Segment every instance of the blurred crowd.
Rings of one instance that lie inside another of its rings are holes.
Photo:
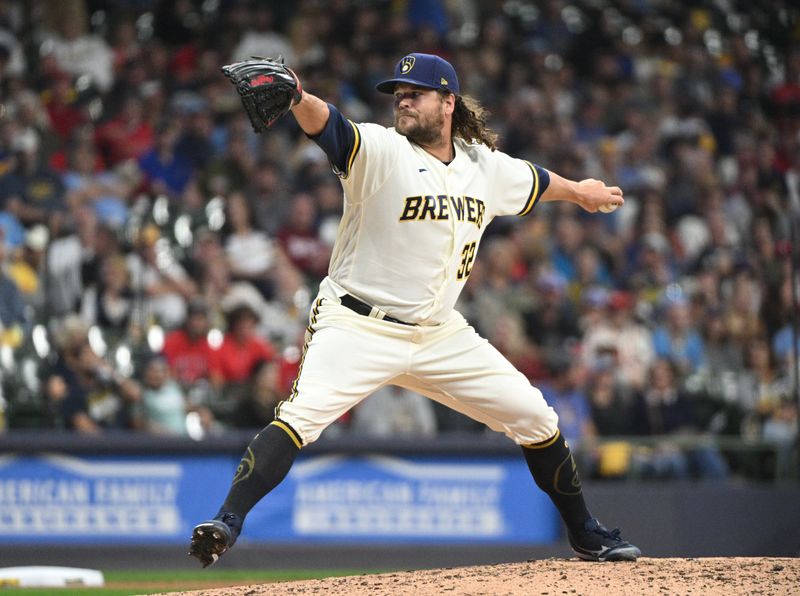
[[[797,438],[797,276],[791,264],[800,211],[800,10],[787,0],[762,3],[652,0],[501,1],[455,0],[212,0],[68,0],[29,2],[0,0],[0,258],[0,363],[3,427],[66,428],[88,433],[121,428],[200,437],[234,428],[260,427],[272,420],[274,404],[289,393],[300,359],[310,303],[326,270],[342,206],[342,189],[320,149],[287,116],[266,134],[255,135],[220,65],[252,56],[283,56],[308,88],[354,120],[391,124],[391,98],[373,90],[407,51],[438,53],[455,64],[463,91],[485,104],[502,149],[571,178],[595,177],[624,188],[626,205],[612,214],[588,214],[569,204],[540,204],[529,217],[493,221],[457,308],[540,389],[560,414],[562,430],[571,443],[588,445],[601,436],[733,437],[790,444]],[[482,433],[482,426],[405,390],[386,387],[354,409],[327,432],[429,436],[453,430]],[[650,475],[724,475],[731,462],[697,439],[685,450],[675,441],[644,453],[617,443],[595,458],[603,475],[634,463]]]

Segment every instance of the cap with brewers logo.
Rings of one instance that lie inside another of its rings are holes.
[[[392,94],[397,83],[404,83],[429,88],[446,90],[455,94],[459,94],[459,85],[455,70],[451,64],[439,56],[421,53],[412,53],[402,58],[395,67],[394,78],[379,83],[376,88],[379,92]]]

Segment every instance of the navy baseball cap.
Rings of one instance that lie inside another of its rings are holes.
[[[436,55],[420,53],[412,53],[402,58],[395,67],[394,78],[379,83],[375,88],[380,92],[389,94],[393,93],[395,85],[399,83],[405,83],[433,89],[440,89],[459,94],[459,85],[455,70],[449,62]]]

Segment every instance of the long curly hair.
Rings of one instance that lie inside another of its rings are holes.
[[[486,126],[489,113],[477,100],[469,96],[455,95],[455,107],[452,117],[452,137],[459,137],[468,142],[483,144],[493,151],[497,149],[498,134]]]

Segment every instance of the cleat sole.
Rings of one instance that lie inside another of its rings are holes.
[[[204,568],[214,564],[219,560],[220,556],[228,550],[230,537],[217,524],[220,522],[208,522],[197,527],[193,530],[189,552],[188,554],[198,559],[202,564]]]

